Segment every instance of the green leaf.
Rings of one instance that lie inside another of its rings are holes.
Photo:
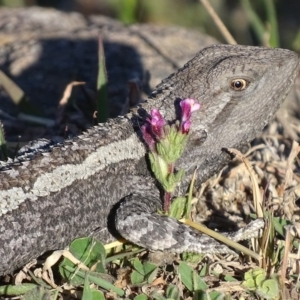
[[[193,282],[192,275],[193,271],[191,267],[189,267],[185,262],[181,262],[178,268],[178,270],[182,283],[191,291],[193,291]]]
[[[137,270],[141,275],[145,275],[143,263],[142,265],[141,261],[137,258],[135,258],[133,264],[133,265],[136,271]]]
[[[230,282],[234,282],[239,281],[237,279],[229,275],[225,275],[224,278],[225,281]]]
[[[156,144],[156,149],[158,154],[165,160],[167,160],[168,156],[168,154],[172,146],[170,144],[168,139],[166,138],[165,138],[161,140]]]
[[[261,46],[262,44],[263,46],[266,33],[266,29],[264,23],[260,18],[256,12],[253,8],[250,0],[241,0],[242,7],[243,7],[249,21],[256,35],[256,36],[260,42]]]
[[[151,263],[147,262],[141,263],[141,261],[137,258],[135,258],[133,264],[135,270],[131,273],[131,282],[134,284],[138,284],[144,282],[147,278],[148,280],[148,282],[151,283],[156,276],[156,272],[154,272],[157,268],[157,266]]]
[[[100,291],[95,289],[91,289],[92,293],[93,300],[105,300],[105,298],[104,294]]]
[[[209,293],[209,299],[212,300],[223,300],[224,298],[224,294],[221,293],[216,291],[211,291],[213,292]],[[229,299],[231,299],[230,297]]]
[[[155,269],[154,271],[150,273],[147,277],[147,281],[150,285],[157,277],[157,275],[158,269]]]
[[[51,299],[51,295],[50,295],[49,291],[48,291],[42,287],[38,286],[35,287],[35,288],[25,294],[22,298],[22,300],[34,300],[32,299],[38,300]]]
[[[151,165],[151,168],[156,178],[159,182],[163,184],[166,180],[168,175],[168,167],[167,163],[163,160],[161,156],[155,153],[149,153],[149,157]]]
[[[255,278],[255,282],[256,286],[261,286],[262,284],[266,279],[266,274],[267,273],[263,272],[262,273],[256,276]]]
[[[252,270],[253,277],[256,279],[257,278],[262,277],[260,276],[266,277],[266,271],[264,269],[260,268],[256,268]],[[260,282],[260,279],[259,280]]]
[[[142,283],[145,281],[145,276],[140,274],[140,273],[134,270],[133,271],[131,274],[131,283],[134,285]]]
[[[292,45],[292,49],[297,52],[300,50],[300,29],[298,29],[297,33],[293,41]]]
[[[156,265],[149,262],[144,262],[143,266],[144,268],[144,274],[147,275],[148,275],[154,271],[157,267]]]
[[[265,299],[276,299],[278,298],[280,293],[279,290],[279,286],[278,282],[276,278],[268,279],[265,277],[267,276],[266,271],[260,268],[256,268],[256,269],[246,272],[244,276],[245,280],[242,284],[244,287],[250,290],[255,292],[256,294]]]
[[[244,287],[249,289],[250,290],[256,290],[262,284],[265,279],[266,281],[266,271],[260,268],[256,268],[252,270],[250,270],[244,274],[244,279],[245,279],[242,284]]]
[[[16,296],[24,294],[38,287],[37,286],[36,284],[26,283],[24,283],[20,285],[4,285],[0,286],[0,295],[11,296]]]
[[[208,287],[204,281],[196,272],[196,271],[193,270],[193,274],[192,272],[193,278],[193,287],[195,291],[203,291],[207,290]]]
[[[208,300],[207,295],[206,297],[206,292],[202,291],[195,291],[193,295],[193,300]]]
[[[76,272],[76,277],[79,278],[84,282],[86,276],[88,275],[89,277],[89,281],[109,291],[111,290],[117,294],[117,295],[122,296],[124,295],[124,291],[121,289],[115,286],[109,282],[101,278],[101,274],[94,272],[89,272],[78,270],[67,265],[64,265],[63,268],[70,273],[72,273]]]
[[[279,288],[278,283],[276,279],[268,279],[263,282],[262,282],[260,287],[257,289],[256,293],[260,296],[265,298],[266,299],[274,299],[279,297]]]
[[[195,271],[189,266],[184,262],[183,262],[179,264],[178,270],[182,283],[187,287],[189,291],[194,292],[200,292],[198,293],[197,294],[198,299],[202,299],[200,295],[205,295],[205,293],[201,293],[201,291],[205,291],[208,288],[206,284],[202,278],[198,275],[196,271]]]
[[[156,291],[153,291],[151,294],[151,299],[160,300],[169,300],[160,293]],[[169,299],[172,300],[174,299]]]
[[[185,213],[186,209],[187,199],[186,197],[179,197],[175,199],[174,199],[172,203],[170,208],[169,217],[174,217],[172,218],[178,219],[182,218],[182,217]]]
[[[149,284],[153,282],[153,281],[157,276],[157,270],[158,270],[156,265],[148,262],[146,262],[143,264],[144,268],[145,275],[147,278],[147,280]]]
[[[105,273],[105,262],[106,252],[103,246],[100,242],[95,239],[91,237],[86,237],[84,238],[80,238],[73,241],[69,247],[69,251],[78,259],[82,262],[89,268],[93,267],[93,270],[96,272]],[[83,278],[75,276],[78,273],[73,274],[72,272],[68,272],[65,266],[69,266],[75,270],[78,268],[68,259],[64,258],[59,267],[59,271],[62,277],[69,281],[75,286],[83,284]]]
[[[176,185],[183,179],[185,173],[183,169],[181,170],[179,170],[175,173],[170,174],[168,178],[168,180],[169,180],[171,184]]]
[[[270,33],[269,46],[272,47],[279,47],[279,39],[278,26],[276,12],[274,1],[275,0],[264,0],[267,16],[268,22],[270,26]]]
[[[105,264],[106,252],[104,247],[102,243],[92,237],[87,237],[83,238],[77,239],[70,244],[69,251],[77,258],[81,261],[85,263],[86,266],[90,268],[93,267],[93,271],[98,272],[105,273]]]
[[[84,283],[84,287],[83,291],[82,300],[93,300],[92,291],[91,293],[90,285],[88,277],[88,274],[85,278]]]
[[[115,9],[117,10],[118,14],[118,19],[122,21],[123,23],[128,24],[135,23],[138,21],[137,14],[139,1],[137,0],[127,0],[125,1],[120,1],[116,2],[119,3],[115,5]]]
[[[30,115],[41,116],[43,116],[42,115],[41,111],[36,108],[29,100],[26,96],[23,90],[17,85],[4,73],[0,70],[0,84],[6,91],[12,100],[18,107],[22,112]]]
[[[182,254],[182,259],[186,262],[193,264],[195,263],[199,263],[204,258],[205,254],[201,254],[190,252],[185,252],[183,253]],[[201,275],[199,276],[203,276],[205,275]]]
[[[24,0],[17,0],[13,1],[9,0],[1,0],[0,3],[1,6],[12,7],[22,7],[26,6],[26,1]]]
[[[285,229],[284,227],[289,224],[291,224],[288,220],[278,217],[273,217],[273,224],[276,232],[282,236],[283,237],[285,237]]]
[[[170,299],[179,300],[180,298],[179,290],[177,286],[171,284],[169,285],[168,286],[166,290],[166,297]]]
[[[168,175],[166,179],[161,182],[162,185],[165,191],[172,193],[176,187],[179,182],[180,184],[180,182],[184,176],[184,170],[180,170],[175,173],[172,173]]]
[[[188,141],[188,135],[186,134],[182,134],[180,130],[179,132],[175,125],[172,125],[167,132],[164,138],[159,141],[156,145],[156,149],[158,153],[168,165],[173,163],[181,157],[186,145],[187,139]]]
[[[244,283],[242,283],[243,287],[244,287],[250,290],[254,290],[256,289],[256,285],[254,279],[250,278],[248,279],[242,282]]]
[[[200,277],[204,277],[207,273],[208,266],[205,262],[205,264],[203,264],[203,266],[200,271],[199,274]],[[202,255],[202,260],[204,256],[205,255]],[[199,260],[198,261],[199,263]]]
[[[177,131],[177,133],[178,134],[174,135],[174,144],[179,147],[181,146],[183,149],[185,146],[189,136],[186,134],[181,133],[181,131]],[[181,149],[180,147],[180,151],[182,151]]]
[[[105,57],[102,39],[99,36],[98,51],[98,58],[99,62],[98,67],[97,90],[97,119],[99,123],[103,123],[107,121],[109,115],[108,98],[108,84],[106,68],[105,61]]]
[[[83,291],[82,300],[105,300],[104,294],[100,291],[95,289],[90,288],[89,276],[88,274],[85,278],[84,287]]]
[[[147,300],[148,298],[146,295],[142,294],[137,296],[133,299],[136,300]]]

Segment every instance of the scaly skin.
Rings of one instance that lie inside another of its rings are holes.
[[[46,251],[64,247],[74,239],[94,232],[104,243],[112,240],[116,231],[130,241],[147,248],[180,252],[185,251],[227,253],[229,249],[211,238],[201,234],[174,220],[157,214],[157,209],[161,208],[159,188],[149,172],[146,156],[147,151],[142,139],[140,129],[151,109],[158,108],[167,120],[175,120],[179,99],[192,98],[201,103],[201,109],[193,114],[191,134],[184,154],[176,166],[186,170],[186,184],[191,173],[198,166],[198,183],[202,182],[222,168],[230,157],[220,150],[224,147],[239,148],[257,136],[277,110],[285,98],[291,87],[298,71],[299,61],[297,54],[288,50],[242,46],[218,45],[204,49],[181,69],[164,80],[156,89],[149,100],[132,113],[92,128],[82,135],[59,145],[52,145],[44,141],[29,147],[15,159],[2,165],[0,175],[0,276],[10,272]],[[239,91],[232,88],[233,80],[244,80],[248,82],[246,88]],[[234,239],[239,239],[243,232],[230,235]]]

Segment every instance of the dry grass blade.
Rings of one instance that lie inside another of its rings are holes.
[[[193,196],[192,193],[193,195],[194,184],[196,179],[197,171],[196,169],[193,174],[189,190],[188,196],[188,200],[186,212],[185,217],[187,219],[191,217],[191,209]]]
[[[286,230],[285,243],[284,252],[283,261],[282,259],[281,274],[281,282],[284,283],[286,279],[286,274],[288,263],[288,259],[290,247],[291,239],[291,235],[289,230]]]
[[[125,243],[126,243],[126,240],[117,240],[108,244],[104,245],[105,250],[107,251],[114,248],[121,246]]]
[[[84,82],[80,82],[74,81],[70,83],[69,83],[66,87],[64,91],[63,96],[59,102],[59,106],[63,106],[67,104],[72,92],[72,90],[74,86],[83,85],[86,83]]]
[[[237,44],[237,43],[231,34],[222,21],[210,3],[209,0],[200,0],[200,1],[210,15],[221,33],[228,44],[233,44],[233,45]]]
[[[68,103],[74,86],[83,85],[85,84],[85,82],[81,82],[73,81],[67,85],[65,89],[62,97],[60,101],[59,101],[57,117],[57,121],[56,119],[57,124],[60,124],[62,121]]]
[[[290,220],[292,219],[294,210],[294,203],[290,200],[294,198],[289,196],[292,191],[293,193],[293,189],[289,189],[289,187],[293,186],[293,179],[294,175],[293,170],[294,161],[300,151],[300,147],[298,143],[295,141],[293,141],[292,149],[288,158],[287,163],[285,175],[284,191],[283,200],[283,206],[284,212],[287,218]]]
[[[226,148],[226,149],[229,153],[233,154],[244,163],[249,173],[253,187],[253,199],[256,212],[258,218],[263,218],[262,203],[262,197],[258,184],[256,175],[254,170],[252,166],[246,157],[239,151],[235,149],[231,148]]]
[[[194,222],[189,219],[182,219],[180,221],[187,225],[196,229],[201,232],[210,236],[217,240],[218,240],[227,245],[255,259],[259,261],[260,259],[260,255],[238,243],[233,241],[230,239],[221,234],[206,227],[200,224]]]
[[[80,268],[84,270],[89,270],[89,268],[72,254],[70,251],[66,250],[56,250],[58,251],[54,251],[50,256],[48,256],[44,264],[43,271],[44,272],[48,270],[54,265],[57,263],[57,262],[62,256],[68,259],[74,264],[78,266]]]

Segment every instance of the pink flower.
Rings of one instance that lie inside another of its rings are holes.
[[[149,148],[151,151],[155,149],[155,143],[156,143],[153,137],[152,138],[152,133],[151,129],[150,124],[146,123],[141,128],[142,133],[143,137],[143,138],[149,147]]]
[[[160,113],[158,109],[152,109],[150,115],[152,116],[146,120],[147,122],[141,127],[142,135],[143,133],[143,138],[149,147],[152,152],[155,148],[155,145],[157,141],[158,141],[164,137],[164,127],[166,123],[163,117]]]
[[[158,109],[155,109],[151,110],[151,118],[146,120],[150,123],[151,127],[151,129],[154,135],[155,136],[159,139],[162,138],[164,133],[163,128],[165,124],[165,120],[164,119],[160,113]]]
[[[188,98],[183,100],[179,103],[181,108],[182,114],[181,120],[184,122],[189,119],[191,118],[191,113],[200,109],[200,104],[195,101],[194,99]]]
[[[187,121],[183,123],[181,123],[181,132],[185,134],[188,134],[189,132],[190,127],[191,125],[191,121],[187,120],[189,121]]]
[[[181,100],[179,104],[181,108],[181,114],[182,112],[181,119],[181,129],[182,133],[186,133],[186,135],[189,131],[191,123],[191,118],[192,112],[196,111],[200,109],[200,104],[195,101],[195,100],[191,98],[186,98],[188,99]]]

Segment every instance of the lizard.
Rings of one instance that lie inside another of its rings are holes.
[[[186,175],[179,188],[183,189],[188,185],[189,175],[197,168],[197,185],[201,184],[225,165],[231,157],[221,150],[229,146],[239,149],[254,139],[262,130],[281,105],[291,88],[299,69],[299,59],[297,54],[289,50],[237,45],[214,45],[201,51],[180,69],[161,82],[153,92],[147,101],[125,115],[95,126],[78,136],[56,144],[48,140],[40,140],[21,149],[16,157],[0,164],[0,275],[9,274],[46,251],[62,248],[78,237],[94,234],[103,242],[112,241],[117,234],[136,244],[149,249],[176,252],[190,251],[205,253],[227,253],[231,250],[224,245],[171,218],[156,213],[162,206],[160,187],[152,175],[147,158],[147,147],[142,137],[141,128],[146,121],[152,108],[157,108],[167,121],[175,119],[179,99],[192,98],[201,104],[201,109],[193,114],[191,131],[187,145],[183,155],[176,164],[176,168],[184,168]],[[228,234],[234,239],[241,235],[240,231]]]

